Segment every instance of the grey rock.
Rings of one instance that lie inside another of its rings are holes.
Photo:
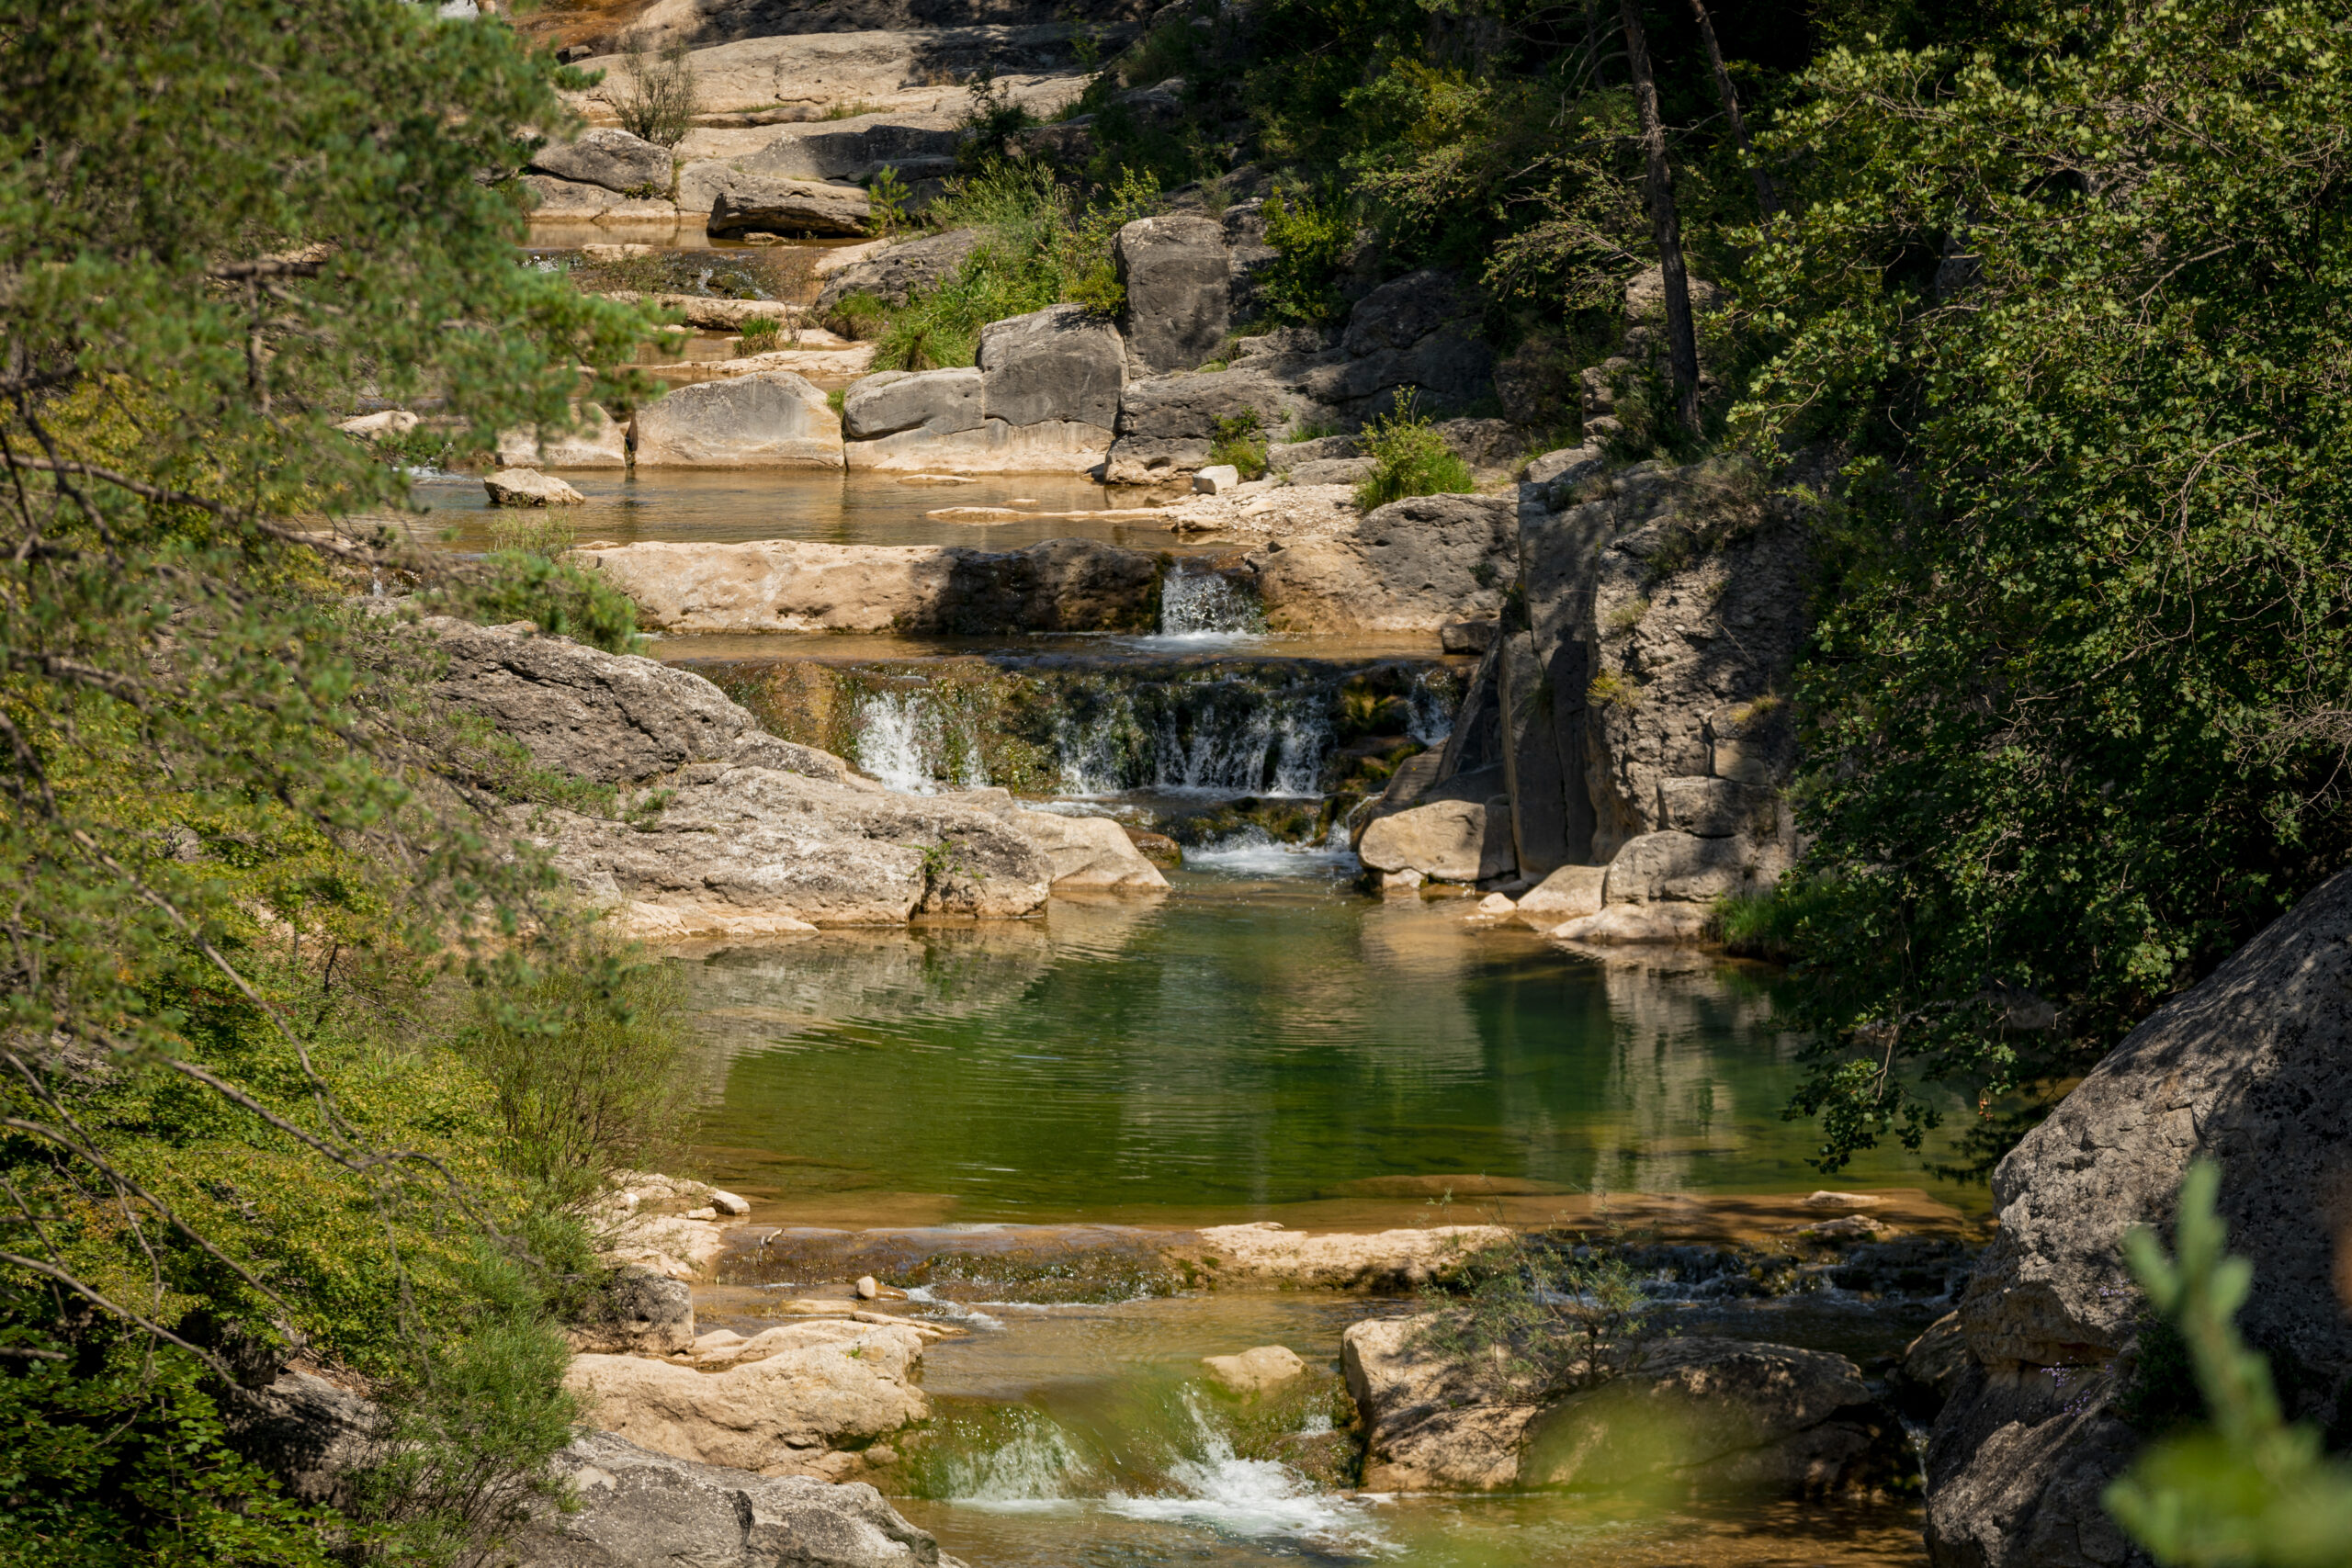
[[[1114,428],[1126,376],[1125,346],[1115,327],[1080,306],[1066,304],[988,324],[982,331],[977,363],[985,378],[988,415],[1018,426],[1061,420]]]
[[[1498,669],[1499,710],[1504,727],[1503,755],[1510,805],[1510,829],[1518,867],[1524,875],[1540,878],[1582,856],[1589,839],[1589,815],[1574,810],[1555,724],[1555,708],[1547,693],[1545,671],[1532,634],[1515,629],[1503,637]]]
[[[1495,644],[1500,624],[1492,618],[1447,624],[1440,627],[1441,645],[1444,652],[1451,654],[1483,655]]]
[[[1503,499],[1471,495],[1414,497],[1384,505],[1339,532],[1296,537],[1250,556],[1271,625],[1280,629],[1316,634],[1381,631],[1433,631],[1450,622],[1490,616],[1498,611],[1515,573],[1515,503]]]
[[[483,478],[485,493],[492,506],[508,508],[545,508],[550,506],[584,504],[585,498],[567,482],[527,467],[502,468]]]
[[[635,460],[638,467],[695,466],[720,468],[844,468],[842,426],[824,392],[796,372],[774,369],[678,388],[635,412]]]
[[[1117,430],[1121,435],[1160,439],[1210,439],[1216,435],[1217,421],[1254,412],[1268,433],[1279,430],[1300,408],[1300,400],[1262,370],[1244,367],[1218,371],[1151,377],[1128,381],[1120,398]]]
[[[978,428],[983,420],[982,375],[977,368],[964,367],[913,373],[893,371],[873,374],[853,384],[843,397],[842,414],[844,434],[853,439],[869,439],[918,427],[941,434]]]
[[[1303,464],[1354,458],[1361,454],[1356,437],[1349,435],[1330,435],[1300,442],[1279,443],[1270,446],[1268,461],[1271,472],[1282,473]]]
[[[1348,457],[1316,461],[1295,465],[1284,471],[1291,482],[1299,485],[1357,484],[1371,477],[1376,467],[1374,460],[1368,457]]]
[[[1159,372],[1191,369],[1207,360],[1225,340],[1229,318],[1229,263],[1222,224],[1214,219],[1177,214],[1141,219],[1123,226],[1114,242],[1114,258],[1125,290],[1125,333],[1131,354],[1141,367]]]
[[[871,220],[870,201],[865,190],[856,186],[750,174],[733,166],[705,162],[689,164],[680,173],[678,204],[682,210],[700,210],[699,198],[708,194],[707,232],[719,237],[753,232],[828,235],[865,234]]]
[[[356,1503],[350,1487],[352,1474],[381,1462],[390,1453],[392,1423],[383,1410],[368,1399],[306,1371],[284,1371],[264,1387],[221,1402],[225,1435],[231,1446],[279,1478],[292,1496],[302,1503],[337,1506]]]
[[[1510,464],[1520,450],[1523,433],[1505,420],[1459,418],[1441,423],[1436,428],[1449,448],[1475,468],[1494,468]]]
[[[2239,1321],[2249,1341],[2293,1373],[2279,1380],[2290,1416],[2335,1426],[2352,1404],[2352,1325],[2336,1292],[2336,1247],[2352,1217],[2352,1145],[2344,1109],[2352,1103],[2352,872],[2340,872],[2250,942],[2211,976],[2143,1021],[1996,1168],[1993,1188],[2000,1225],[1963,1294],[1959,1317],[1973,1365],[1934,1427],[1929,1452],[1928,1544],[1937,1562],[2000,1567],[2126,1561],[2124,1542],[2095,1504],[2101,1487],[2126,1464],[2139,1439],[2108,1405],[2132,1374],[2143,1298],[2119,1254],[2120,1236],[2133,1224],[2167,1225],[2187,1165],[2199,1156],[2220,1161],[2230,1248],[2253,1265],[2255,1284]]]
[[[1378,872],[1417,871],[1429,879],[1473,884],[1506,874],[1513,869],[1509,799],[1499,795],[1485,801],[1431,800],[1425,795],[1419,803],[1372,819],[1356,844],[1356,852],[1366,867]]]
[[[1107,455],[1104,483],[1118,485],[1150,485],[1176,482],[1208,462],[1214,443],[1206,437],[1159,437],[1122,435],[1115,439]]]
[[[1657,818],[1664,829],[1685,832],[1702,838],[1728,838],[1745,833],[1753,837],[1770,837],[1774,829],[1779,793],[1768,785],[1750,784],[1722,777],[1678,777],[1658,780]]]
[[[692,1349],[695,1337],[695,1316],[689,1284],[631,1264],[611,1270],[569,1334],[572,1349],[578,1352],[663,1356]]]
[[[541,219],[565,218],[591,221],[605,218],[677,219],[679,210],[666,196],[648,197],[629,197],[597,185],[538,174],[525,174],[518,182],[529,195],[532,213]]]
[[[903,305],[910,298],[932,291],[956,275],[982,241],[979,230],[965,228],[927,235],[893,245],[873,256],[841,268],[830,275],[818,297],[814,310],[820,318],[831,318],[842,299],[855,293],[868,294],[890,305]]]
[[[767,147],[732,161],[746,174],[796,180],[865,182],[885,167],[897,169],[906,180],[938,173],[942,164],[952,174],[962,133],[952,128],[915,124],[881,116],[820,130],[798,130],[778,135]]]
[[[631,196],[666,197],[670,190],[673,159],[668,150],[616,128],[590,129],[571,143],[549,144],[534,154],[527,167],[533,172]]]
[[[1953,1395],[1971,1365],[1958,1312],[1952,1312],[1937,1320],[1907,1347],[1902,1360],[1888,1379],[1889,1394],[1906,1418],[1931,1423]]]
[[[696,1568],[959,1568],[929,1534],[905,1522],[869,1484],[830,1483],[803,1477],[769,1477],[655,1454],[611,1433],[585,1433],[555,1458],[552,1467],[578,1506],[569,1513],[543,1504],[500,1556],[514,1568],[633,1568],[650,1563],[692,1563]]]
[[[1604,904],[1676,903],[1707,905],[1718,898],[1754,893],[1756,861],[1754,849],[1747,840],[1732,838],[1703,839],[1683,832],[1668,830],[1639,835],[1621,847],[1609,862],[1604,889]]]
[[[446,616],[422,623],[446,665],[432,690],[434,701],[477,714],[526,749],[537,767],[609,784],[639,784],[695,761],[738,761],[840,783],[851,775],[839,758],[765,734],[752,716],[704,678],[650,659],[606,653],[559,637],[537,635],[528,628],[482,626]]]
[[[1384,350],[1405,351],[1472,313],[1454,278],[1442,272],[1426,268],[1385,283],[1359,300],[1351,311],[1340,346],[1349,355],[1360,357]]]

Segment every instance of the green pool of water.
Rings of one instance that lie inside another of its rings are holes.
[[[1044,922],[882,933],[832,933],[688,959],[722,1066],[705,1135],[709,1173],[806,1224],[1104,1221],[1152,1225],[1280,1217],[1295,1224],[1409,1223],[1452,1189],[1467,1220],[1489,1193],[1504,1192],[1522,1223],[1555,1195],[1802,1192],[1824,1182],[1805,1163],[1813,1130],[1781,1114],[1798,1075],[1795,1040],[1775,1026],[1770,978],[1723,960],[1667,954],[1608,964],[1574,956],[1526,930],[1471,920],[1469,901],[1369,900],[1306,860],[1306,875],[1264,876],[1272,849],[1238,854],[1229,870],[1180,872],[1167,897],[1083,903],[1057,898]],[[1866,1158],[1837,1179],[1841,1186],[1931,1186],[1912,1156]]]

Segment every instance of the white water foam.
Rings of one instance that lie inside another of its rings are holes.
[[[1427,670],[1416,676],[1407,691],[1408,720],[1407,729],[1410,738],[1426,747],[1442,747],[1450,738],[1454,710],[1453,703],[1430,686]]]
[[[1320,843],[1292,843],[1275,840],[1261,828],[1247,827],[1224,839],[1203,845],[1186,847],[1182,852],[1184,867],[1252,876],[1349,875],[1361,869],[1361,863],[1348,847],[1345,832],[1335,824],[1334,835]]]
[[[1227,1438],[1188,1391],[1185,1400],[1199,1456],[1179,1459],[1167,1472],[1177,1494],[1144,1496],[1114,1492],[1104,1500],[1105,1510],[1126,1518],[1202,1526],[1230,1536],[1292,1540],[1325,1552],[1376,1552],[1389,1544],[1371,1524],[1363,1507],[1319,1490],[1296,1472],[1278,1461],[1238,1459]]]
[[[1323,761],[1331,742],[1328,691],[1304,682],[1294,687],[1252,693],[1244,702],[1216,701],[1215,693],[1204,692],[1191,706],[1187,724],[1173,708],[1163,706],[1148,720],[1137,712],[1132,694],[1119,694],[1105,702],[1091,721],[1061,723],[1056,740],[1064,792],[1078,797],[1100,797],[1140,786],[1163,793],[1247,794],[1281,798],[1317,798]],[[1126,776],[1132,758],[1148,772],[1132,784]]]
[[[1016,1436],[990,1450],[956,1458],[946,1464],[944,1479],[947,1500],[962,1506],[1005,1512],[1053,1510],[1075,1506],[1074,1493],[1085,1468],[1083,1459],[1067,1435],[1047,1418],[1032,1416]]]
[[[858,766],[894,791],[911,794],[935,794],[944,784],[965,789],[985,787],[988,780],[976,735],[953,732],[937,706],[924,692],[879,692],[861,699],[857,708],[858,728],[853,746]]]
[[[1163,579],[1158,630],[1153,636],[1119,638],[1127,646],[1174,650],[1193,650],[1247,646],[1261,639],[1264,629],[1262,610],[1253,598],[1225,575],[1180,560]]]

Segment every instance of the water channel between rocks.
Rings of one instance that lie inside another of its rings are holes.
[[[1769,975],[1695,953],[1604,963],[1571,954],[1528,930],[1471,919],[1464,899],[1371,899],[1355,889],[1344,816],[1400,752],[1443,740],[1463,671],[1427,640],[1362,646],[1264,637],[1226,584],[1181,564],[1166,577],[1158,632],[1124,637],[744,637],[666,639],[653,651],[716,679],[778,732],[838,750],[896,788],[919,792],[997,784],[1055,809],[1111,814],[1183,841],[1165,895],[1054,899],[1042,921],[815,934],[754,944],[680,949],[712,1064],[698,1173],[754,1201],[754,1222],[788,1230],[763,1279],[707,1292],[705,1325],[757,1329],[767,1288],[837,1283],[843,1257],[920,1258],[1043,1247],[1061,1262],[920,1286],[915,1308],[968,1329],[924,1358],[935,1420],[877,1480],[904,1513],[975,1568],[1352,1561],[1425,1564],[1920,1562],[1916,1505],[1694,1504],[1685,1497],[1357,1498],[1319,1465],[1348,1410],[1330,1396],[1344,1327],[1412,1303],[1315,1292],[1189,1293],[1146,1263],[1134,1234],[1250,1221],[1345,1231],[1496,1219],[1521,1226],[1613,1218],[1677,1234],[1765,1239],[1811,1188],[1809,1125],[1782,1120],[1798,1043],[1775,1027]],[[1049,511],[1102,506],[1102,491],[1078,479],[1002,475],[944,492],[877,477],[574,472],[580,538],[964,545],[999,550],[1074,534],[1167,550],[1162,528],[1046,520],[974,529],[925,517],[935,506],[1034,500]],[[1915,1302],[1893,1310],[1830,1290],[1724,1312],[1669,1303],[1667,1325],[1885,1358],[1940,1308]],[[1200,1380],[1200,1357],[1285,1343],[1317,1369],[1309,1395],[1274,1418],[1221,1399]],[[1837,1178],[1949,1228],[1977,1198],[1928,1183],[1913,1158],[1875,1156]],[[461,550],[487,541],[478,481],[437,479],[420,489]]]

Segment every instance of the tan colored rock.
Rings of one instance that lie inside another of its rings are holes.
[[[1119,823],[1105,818],[1018,809],[1008,817],[1013,828],[1046,854],[1054,867],[1053,888],[1057,891],[1165,892],[1169,886],[1161,873],[1139,852]]]
[[[1883,1196],[1860,1193],[1828,1190],[1816,1190],[1804,1200],[1805,1207],[1822,1209],[1855,1209],[1877,1206],[1886,1201]]]
[[[414,430],[422,422],[420,416],[406,410],[385,410],[339,422],[337,429],[345,433],[372,440],[385,434],[404,435]]]
[[[1275,546],[1251,555],[1271,627],[1311,636],[1436,631],[1447,624],[1494,616],[1518,571],[1515,503],[1500,497],[1440,495],[1396,501],[1356,520],[1351,506],[1331,512],[1336,520],[1320,532],[1276,537]]]
[[[1234,1392],[1250,1394],[1262,1393],[1305,1374],[1306,1362],[1285,1346],[1261,1346],[1236,1354],[1204,1358],[1204,1363],[1213,1379]]]
[[[628,461],[626,427],[612,419],[602,407],[592,403],[575,407],[576,427],[567,432],[519,430],[502,432],[498,437],[497,458],[506,468],[624,468]]]
[[[840,468],[842,465],[841,423],[821,390],[793,371],[768,371],[679,389],[638,412],[636,461],[639,467],[689,466],[731,468],[763,467]]]
[[[1435,880],[1469,883],[1509,873],[1515,863],[1510,840],[1507,800],[1478,802],[1450,800],[1410,807],[1379,818],[1365,829],[1356,851],[1363,864],[1380,872],[1417,871]]]
[[[1474,1492],[1500,1490],[1517,1483],[1522,1441],[1540,1407],[1534,1404],[1505,1402],[1495,1392],[1513,1385],[1498,1366],[1482,1367],[1413,1346],[1410,1341],[1430,1323],[1426,1317],[1380,1319],[1352,1325],[1342,1338],[1342,1371],[1363,1422],[1366,1439],[1363,1487],[1367,1492]]]
[[[991,416],[970,428],[942,432],[913,428],[874,439],[848,442],[844,454],[846,464],[853,471],[972,473],[1091,473],[1102,465],[1113,439],[1110,429],[1093,424],[1056,420],[1018,426]]]
[[[1602,908],[1606,866],[1568,865],[1555,869],[1518,901],[1517,913],[1523,924],[1547,930],[1567,920],[1599,913]]]
[[[1510,1232],[1493,1225],[1454,1225],[1362,1234],[1312,1234],[1288,1231],[1272,1222],[1205,1228],[1197,1234],[1204,1266],[1222,1280],[1312,1288],[1363,1289],[1419,1285],[1451,1274],[1468,1258],[1508,1240]]]
[[[1556,941],[1597,946],[1658,944],[1693,945],[1711,940],[1715,921],[1710,908],[1698,904],[1659,903],[1644,905],[1612,905],[1596,914],[1563,922],[1547,933]]]
[[[807,1473],[811,1461],[838,1442],[871,1440],[928,1417],[929,1403],[911,1380],[923,1341],[906,1328],[860,1326],[854,1337],[776,1349],[754,1362],[712,1373],[647,1359],[588,1355],[574,1358],[564,1380],[593,1424],[658,1453],[772,1475]]]
[[[839,346],[814,345],[788,346],[755,355],[716,360],[680,360],[666,364],[634,367],[650,378],[674,389],[786,370],[816,383],[847,383],[866,373],[877,345],[871,344],[854,344]]]
[[[855,1282],[854,1287],[859,1297],[865,1300],[875,1300],[880,1295],[878,1282],[870,1275],[859,1277]]]
[[[667,1278],[691,1280],[703,1275],[726,1249],[719,1225],[675,1214],[641,1213],[622,1221],[600,1250],[600,1256],[610,1261],[634,1265]]]
[[[1514,915],[1517,906],[1511,898],[1502,893],[1493,893],[1480,899],[1474,909],[1474,914],[1490,919],[1500,919]]]
[[[711,1194],[712,1206],[720,1213],[731,1217],[746,1216],[750,1212],[751,1206],[748,1201],[735,1194],[720,1190],[713,1189]]]
[[[584,496],[564,481],[529,468],[505,468],[485,477],[483,483],[492,506],[524,508],[584,504]]]

